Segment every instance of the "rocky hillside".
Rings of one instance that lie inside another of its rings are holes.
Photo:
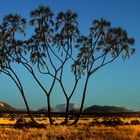
[[[12,107],[8,104],[0,101],[0,111],[16,111],[17,109],[13,107]]]
[[[58,104],[60,105],[56,105],[55,110],[55,112],[65,112],[66,110],[66,104]],[[79,110],[79,105],[78,105],[74,103],[70,103],[69,108],[70,113],[71,112],[75,112],[75,111]]]

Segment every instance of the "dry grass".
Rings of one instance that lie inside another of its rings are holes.
[[[0,140],[48,140],[140,140],[140,125],[131,125],[131,121],[134,120],[140,120],[139,118],[119,118],[125,123],[127,123],[127,125],[120,125],[113,127],[114,126],[97,125],[93,125],[95,121],[95,120],[101,122],[105,119],[103,118],[96,118],[82,119],[77,126],[72,126],[52,125],[54,126],[47,125],[47,127],[38,129],[39,128],[27,128],[17,129],[12,126],[15,122],[15,120],[12,120],[0,118]],[[39,118],[36,120],[40,123],[48,123],[48,119]],[[59,123],[62,122],[62,118],[58,118],[55,123]]]

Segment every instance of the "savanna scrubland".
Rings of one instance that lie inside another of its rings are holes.
[[[95,118],[91,117],[81,118],[83,108],[90,78],[100,69],[118,59],[120,55],[123,60],[124,60],[134,54],[135,48],[131,47],[135,44],[135,39],[128,36],[127,31],[119,27],[112,26],[110,21],[105,20],[104,18],[93,20],[92,26],[90,27],[87,35],[80,32],[79,23],[77,20],[78,14],[70,10],[54,15],[50,8],[42,6],[30,12],[30,19],[26,19],[18,14],[13,14],[5,15],[2,22],[0,25],[0,72],[10,78],[15,84],[24,101],[28,113],[33,123],[29,123],[29,119],[24,117],[18,118],[0,117],[0,140],[16,140],[14,139],[23,140],[49,139],[56,140],[70,139],[77,140],[91,139],[102,140],[102,139],[109,140],[133,140],[140,139],[140,122],[139,118],[135,117],[122,118],[118,116],[114,117],[99,117]],[[16,67],[18,65],[23,69],[27,70],[34,80],[39,86],[47,98],[47,107],[48,119],[41,117],[37,118],[32,116],[25,94],[24,88],[25,80],[24,82],[20,79],[21,73],[18,73]],[[61,89],[66,101],[66,109],[65,118],[54,118],[51,113],[51,102],[50,98],[56,83]],[[71,99],[76,92],[76,87],[81,84],[84,80],[84,85],[81,93],[82,97],[78,114],[75,118],[69,118],[69,111]],[[38,73],[47,78],[51,76],[52,83],[49,90],[45,83],[41,83],[41,79],[37,78]],[[72,78],[68,80],[73,82],[73,87],[71,87],[71,93],[67,92],[67,86],[65,86],[63,79],[68,76]],[[30,36],[26,40],[26,26],[33,31]],[[36,121],[41,127],[35,127]],[[68,70],[69,67],[69,75],[64,75]],[[21,39],[18,38],[22,35]],[[65,125],[62,124],[63,120]]]
[[[24,122],[23,125],[16,125],[18,119],[4,118],[0,118],[0,140],[16,140],[14,139],[23,140],[47,140],[45,139],[51,140],[49,139],[58,140],[65,140],[63,139],[70,140],[87,140],[85,139],[92,140],[136,140],[140,139],[140,118],[138,117],[119,117],[115,116],[117,117],[91,117],[81,118],[78,124],[76,125],[59,125],[63,120],[65,118],[60,117],[56,118],[53,118],[54,124],[55,125],[49,125],[49,121],[46,117],[35,118],[40,124],[44,124],[45,127],[39,127],[41,128],[34,127],[28,126],[30,127],[25,127]],[[22,119],[26,122],[30,122],[29,118]],[[72,122],[74,118],[69,118],[69,121]]]

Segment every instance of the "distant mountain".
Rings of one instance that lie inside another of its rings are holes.
[[[55,110],[55,112],[65,112],[66,110],[66,104],[58,104],[60,105],[56,105]],[[74,103],[70,103],[69,108],[69,112],[77,112],[75,111],[79,110],[79,105]]]
[[[122,112],[132,112],[132,110],[129,110],[123,107],[109,106],[104,106],[94,105],[92,106],[91,106],[87,108],[82,112],[87,113],[109,113]]]
[[[12,107],[8,104],[0,101],[0,111],[16,111],[17,109],[13,107]]]
[[[48,112],[47,107],[45,107],[38,109],[37,112],[45,112],[46,114],[47,110]],[[51,111],[53,112],[54,110],[55,109],[51,107]]]
[[[83,113],[108,113],[123,112],[133,112],[133,110],[129,110],[123,107],[109,106],[102,106],[98,105],[94,105],[92,106],[91,106],[83,110]],[[22,111],[21,109],[17,109],[4,102],[1,102],[0,100],[0,112],[3,111]],[[51,108],[51,111],[54,112],[65,112],[66,110],[66,104],[60,104],[56,105],[55,109],[53,108]],[[72,103],[70,103],[69,108],[69,112],[77,112],[79,109],[80,108],[78,104]],[[45,107],[43,108],[42,108],[36,111],[39,112],[47,112],[47,108]]]

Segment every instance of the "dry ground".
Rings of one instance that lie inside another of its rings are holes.
[[[8,118],[0,118],[0,140],[140,140],[140,123],[139,125],[140,118],[136,117],[126,118],[119,118],[123,123],[121,125],[115,124],[109,126],[109,125],[102,124],[102,122],[107,121],[107,122],[111,120],[116,120],[117,118],[110,118],[98,117],[100,118],[95,118],[81,119],[81,120],[77,126],[71,126],[55,125],[51,126],[49,125],[45,128],[21,128],[23,129],[14,128],[14,123],[15,125],[16,120],[12,120]],[[36,118],[36,120],[40,123],[48,124],[48,119],[42,118]],[[56,124],[62,122],[62,118],[58,118],[54,120]],[[28,121],[27,117],[26,120]]]

